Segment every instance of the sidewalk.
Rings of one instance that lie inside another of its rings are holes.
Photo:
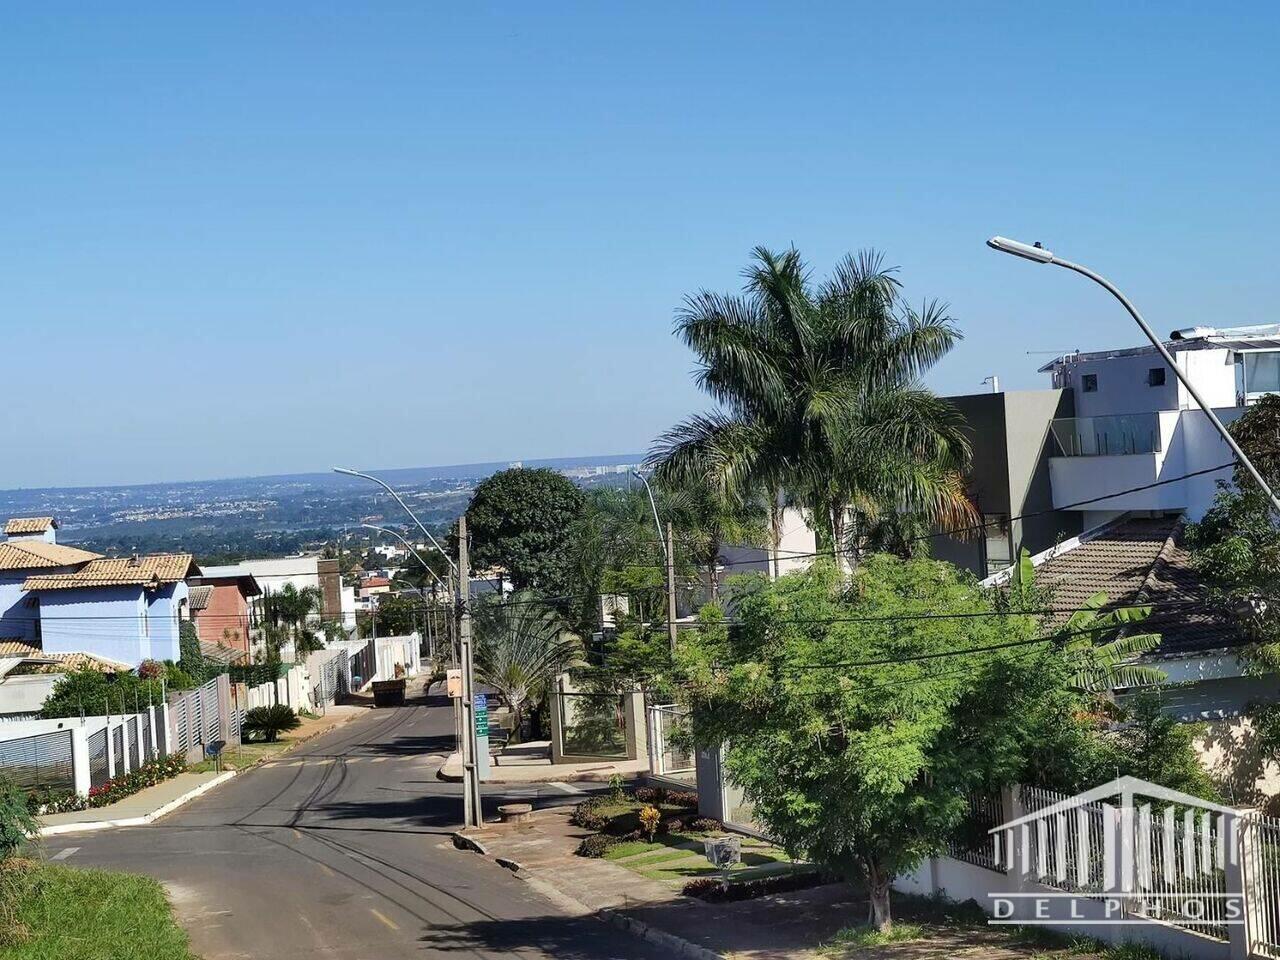
[[[545,757],[535,758],[519,754],[520,747],[513,747],[511,756],[504,755],[491,759],[489,776],[482,781],[486,784],[517,784],[559,782],[608,782],[615,775],[630,779],[649,771],[648,760],[616,760],[602,759],[579,761],[554,765]],[[437,774],[439,779],[452,782],[461,782],[463,773],[461,753],[456,752],[449,755]]]
[[[186,772],[162,783],[144,789],[109,806],[52,815],[41,818],[40,836],[48,836],[105,829],[114,827],[143,825],[149,823],[234,776],[233,770],[221,773],[209,772],[198,773]]]
[[[361,702],[330,706],[323,717],[302,719],[301,726],[286,738],[274,743],[252,743],[228,748],[221,762],[222,772],[215,771],[213,761],[203,761],[170,780],[145,789],[108,806],[41,817],[41,837],[148,824],[233,777],[236,773],[284,755],[302,743],[330,731],[371,708],[372,700],[368,698],[368,704]]]
[[[867,900],[847,884],[833,884],[717,905],[681,895],[678,887],[645,878],[611,861],[574,856],[579,841],[590,833],[569,823],[570,810],[562,807],[539,811],[529,823],[491,825],[467,835],[481,842],[489,856],[515,862],[518,874],[536,891],[571,915],[593,915],[657,944],[666,954],[693,960],[716,960],[727,956],[739,960],[829,960],[833,957],[873,960],[1032,960],[1035,956],[1061,958],[1060,954],[1012,945],[1004,931],[981,928],[938,929],[921,940],[872,947],[820,950],[819,945],[831,942],[841,930],[866,920]]]

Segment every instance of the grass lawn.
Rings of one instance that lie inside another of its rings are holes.
[[[174,920],[162,887],[154,880],[129,874],[76,869],[50,864],[40,864],[22,870],[15,879],[19,889],[17,919],[26,929],[27,937],[23,942],[0,945],[1,960],[193,960],[186,935]]]
[[[221,770],[242,770],[283,753],[296,744],[290,737],[283,737],[274,743],[258,742],[245,743],[238,746],[229,746],[221,759]],[[193,772],[210,772],[215,770],[215,762],[209,758],[187,768]]]

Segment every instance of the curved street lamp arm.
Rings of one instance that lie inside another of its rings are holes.
[[[653,514],[658,540],[662,548],[664,555],[664,560],[666,553],[666,540],[658,512],[653,492],[647,479],[637,470],[631,471],[635,477],[640,480],[646,490]]]
[[[362,478],[373,482],[383,487],[410,516],[435,548],[443,555],[449,564],[451,569],[456,573],[457,569],[456,564],[432,534],[394,489],[384,481],[374,476],[347,468],[334,467],[332,471],[345,475]]]
[[[426,563],[409,541],[396,531],[386,528],[362,522],[361,527],[393,536],[400,541],[436,581],[449,593],[449,588],[436,572]]]

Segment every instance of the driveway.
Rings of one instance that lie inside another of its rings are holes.
[[[439,782],[434,774],[453,745],[452,709],[445,698],[415,700],[401,708],[374,710],[274,761],[246,773],[151,826],[47,840],[45,854],[73,866],[98,866],[149,874],[165,883],[198,954],[207,960],[289,960],[450,957],[658,958],[649,945],[594,919],[565,917],[516,877],[478,855],[455,850],[448,837],[462,816],[460,786]],[[544,804],[574,802],[575,787],[544,785],[485,795],[486,810],[515,797]]]

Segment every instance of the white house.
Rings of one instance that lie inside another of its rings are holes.
[[[1187,390],[1152,346],[1115,350],[1061,355],[1040,368],[1051,375],[1053,387],[1072,391],[1075,416],[1052,421],[1052,433],[1058,447],[1049,463],[1055,509],[1082,511],[1085,530],[1127,511],[1179,511],[1196,520],[1211,506],[1219,480],[1230,480],[1232,454]],[[1246,405],[1265,393],[1280,391],[1280,325],[1228,328],[1197,327],[1173,332],[1167,346],[1179,367],[1224,423],[1240,417]]]

